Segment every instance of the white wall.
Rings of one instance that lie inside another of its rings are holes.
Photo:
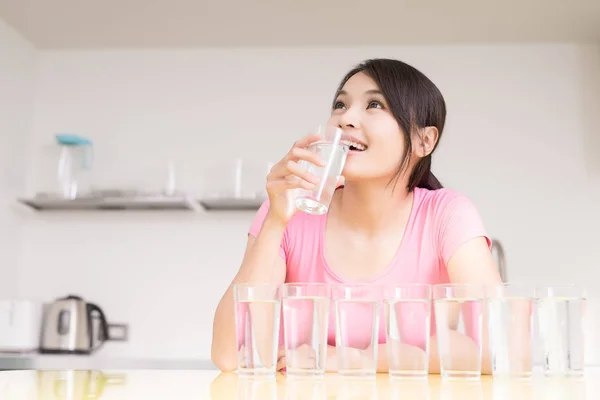
[[[9,26],[0,19],[0,298],[17,295],[16,287],[19,261],[20,216],[14,205],[14,196],[25,189],[26,152],[33,114],[34,74],[36,53],[31,44],[23,39]]]
[[[29,148],[28,192],[54,187],[53,133],[63,130],[89,136],[96,142],[95,185],[145,185],[160,189],[168,157],[177,161],[182,186],[201,192],[209,185],[203,174],[215,161],[244,157],[263,161],[279,159],[295,139],[324,120],[337,82],[350,67],[366,57],[395,57],[410,62],[428,74],[446,95],[449,112],[447,129],[435,159],[435,170],[446,184],[469,195],[479,207],[491,235],[504,241],[511,281],[596,283],[600,277],[596,228],[600,223],[599,203],[600,168],[595,161],[600,153],[597,108],[600,101],[600,64],[598,47],[570,45],[486,46],[436,46],[327,49],[163,50],[149,51],[45,51],[40,53],[32,144]],[[24,227],[23,260],[19,289],[22,294],[49,298],[75,292],[103,306],[110,320],[131,324],[130,344],[109,344],[103,350],[104,355],[181,358],[209,358],[212,316],[220,296],[239,266],[252,213],[202,214],[172,213],[30,214]]]

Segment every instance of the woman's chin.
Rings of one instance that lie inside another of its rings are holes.
[[[349,184],[357,184],[374,183],[380,181],[384,185],[390,182],[389,181],[394,179],[395,175],[395,171],[391,173],[388,171],[367,171],[363,167],[359,172],[354,168],[344,168],[342,174],[344,177],[346,187]]]

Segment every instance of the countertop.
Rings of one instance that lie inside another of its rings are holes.
[[[217,370],[213,363],[209,360],[195,359],[156,359],[136,358],[108,357],[100,354],[86,355],[57,355],[30,353],[28,354],[5,353],[0,353],[0,370],[52,370],[75,369],[81,370],[114,369],[137,369],[186,370],[190,369],[197,370]]]
[[[85,370],[39,371],[0,371],[0,400],[53,400],[62,399],[75,400],[90,399],[113,400],[155,399],[200,400],[204,399],[273,400],[396,399],[417,399],[421,400],[450,399],[470,400],[483,399],[532,399],[549,400],[560,399],[579,400],[600,398],[600,371],[587,371],[584,379],[551,379],[536,375],[531,380],[500,380],[485,376],[476,381],[456,380],[449,381],[441,379],[439,375],[432,375],[426,380],[391,380],[386,373],[370,379],[346,379],[334,374],[328,374],[322,379],[292,379],[280,374],[270,378],[245,378],[233,373],[222,373],[212,370],[105,370],[101,371]]]

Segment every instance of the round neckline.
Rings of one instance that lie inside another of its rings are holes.
[[[328,219],[328,212],[324,215],[319,234],[321,244],[319,249],[321,261],[326,271],[339,282],[342,283],[353,285],[372,283],[381,279],[391,272],[404,247],[408,235],[407,234],[408,228],[413,225],[414,220],[418,203],[420,199],[420,188],[416,187],[413,191],[413,197],[409,217],[406,226],[405,225],[403,236],[394,256],[383,271],[376,275],[366,279],[360,280],[351,280],[345,278],[331,268],[326,258],[325,245],[325,235]]]

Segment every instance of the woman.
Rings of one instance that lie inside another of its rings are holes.
[[[259,210],[249,232],[247,247],[241,267],[220,302],[215,314],[213,331],[212,360],[220,370],[234,370],[237,366],[234,312],[232,286],[240,282],[308,282],[384,284],[395,283],[496,283],[501,281],[490,251],[491,241],[487,236],[477,210],[467,198],[443,187],[430,171],[432,155],[442,135],[446,114],[445,102],[438,88],[423,74],[411,66],[397,60],[373,59],[365,62],[349,72],[342,81],[335,95],[329,124],[339,126],[353,142],[342,173],[343,178],[333,197],[328,213],[320,216],[297,213],[285,193],[294,188],[312,188],[317,180],[298,167],[301,159],[322,165],[322,161],[304,147],[319,139],[313,134],[298,141],[272,169],[267,179],[268,200]],[[436,339],[431,338],[430,373],[439,373],[439,364]],[[378,371],[388,372],[385,341],[380,339]],[[466,337],[455,337],[452,346],[463,346],[467,353],[472,347]],[[327,370],[335,370],[335,347],[330,343]],[[490,362],[485,339],[482,373],[490,373]],[[278,368],[285,367],[285,358],[280,358]],[[330,339],[335,328],[330,326]]]

